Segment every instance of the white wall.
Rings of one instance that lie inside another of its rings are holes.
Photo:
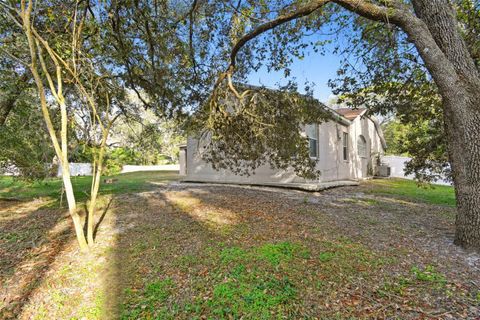
[[[409,179],[414,179],[414,175],[410,174],[411,175],[406,175],[404,171],[405,166],[405,162],[406,162],[412,159],[408,157],[398,156],[383,156],[382,158],[382,162],[390,167],[390,177],[404,178]]]
[[[248,176],[242,176],[233,174],[231,171],[223,169],[218,171],[213,169],[211,165],[202,160],[200,152],[203,148],[196,139],[189,137],[187,140],[187,146],[186,161],[187,167],[186,171],[187,173],[186,180],[205,181],[227,182],[250,183],[275,182],[281,183],[305,182],[305,179],[300,178],[295,175],[292,169],[282,170],[272,170],[268,164],[257,168],[254,175]]]
[[[323,182],[343,180],[355,180],[367,177],[367,164],[377,152],[384,153],[381,143],[372,121],[368,119],[357,117],[349,127],[336,122],[330,121],[319,125],[318,150],[317,168],[322,172],[319,179],[315,181],[308,181],[296,175],[292,168],[284,170],[272,170],[269,165],[260,166],[253,175],[249,176],[234,175],[231,171],[223,169],[217,171],[213,169],[211,165],[202,160],[200,151],[204,148],[197,140],[189,137],[187,141],[186,164],[186,180],[249,183],[290,183]],[[364,159],[358,156],[356,140],[361,133],[367,141],[367,155]],[[343,160],[342,132],[349,132],[349,155],[347,161]],[[179,170],[183,172],[183,167]]]

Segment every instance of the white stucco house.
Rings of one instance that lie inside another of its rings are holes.
[[[320,190],[332,186],[358,184],[359,180],[373,176],[377,168],[378,160],[384,153],[386,146],[381,129],[375,117],[366,115],[366,109],[349,109],[345,108],[331,109],[323,105],[322,106],[332,113],[332,120],[319,124],[306,125],[304,130],[310,144],[310,156],[316,161],[316,165],[321,174],[317,181],[307,180],[296,175],[291,169],[285,170],[275,170],[266,165],[256,169],[254,174],[249,176],[236,175],[228,170],[215,171],[209,164],[202,160],[201,155],[198,149],[201,143],[193,137],[188,137],[186,145],[181,148],[180,155],[180,174],[184,175],[184,180],[192,182],[206,182],[281,186],[312,190]]]

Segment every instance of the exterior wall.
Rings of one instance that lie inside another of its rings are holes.
[[[231,171],[223,169],[218,171],[213,169],[210,164],[207,163],[201,159],[201,154],[202,146],[197,139],[189,138],[187,140],[187,152],[186,157],[187,171],[186,180],[204,181],[248,183],[256,184],[257,183],[299,183],[306,182],[306,180],[296,176],[293,170],[272,170],[268,164],[257,168],[254,175],[248,176],[242,176],[233,174]]]
[[[202,146],[198,140],[189,137],[187,141],[186,162],[186,179],[194,181],[206,181],[259,184],[264,183],[314,183],[344,180],[356,180],[368,177],[375,153],[384,153],[380,140],[372,121],[366,118],[358,117],[348,126],[331,121],[320,124],[318,132],[318,149],[317,168],[321,173],[320,179],[313,181],[308,181],[297,176],[292,169],[282,170],[275,170],[266,165],[258,168],[252,176],[243,176],[235,175],[231,171],[223,169],[217,171],[201,159]],[[359,157],[357,147],[357,138],[361,133],[367,141],[367,153],[365,157]],[[343,161],[343,132],[348,132],[349,138],[348,159]],[[181,165],[180,171],[184,170]]]
[[[377,163],[377,159],[382,155],[384,151],[379,135],[376,130],[374,123],[368,118],[359,116],[353,120],[350,126],[350,142],[351,140],[350,158],[352,170],[352,177],[359,179],[366,178],[373,175],[374,170]],[[366,152],[365,156],[360,156],[358,148],[357,141],[361,134],[366,140]]]

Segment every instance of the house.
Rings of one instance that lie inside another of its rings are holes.
[[[187,145],[182,147],[180,153],[180,173],[186,176],[184,181],[226,183],[258,185],[268,185],[290,187],[311,190],[320,190],[329,186],[358,184],[359,180],[373,176],[380,158],[386,147],[381,129],[375,117],[366,114],[365,108],[353,109],[341,108],[333,110],[322,104],[320,105],[332,114],[331,120],[318,124],[306,125],[304,131],[309,140],[310,150],[310,155],[316,162],[316,166],[321,174],[317,180],[307,180],[296,175],[292,169],[283,170],[270,168],[269,164],[258,168],[253,175],[247,176],[236,175],[231,171],[224,169],[217,171],[212,168],[210,164],[203,161],[198,151],[199,141],[193,137],[187,138]]]

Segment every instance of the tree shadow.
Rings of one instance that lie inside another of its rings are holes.
[[[0,236],[0,278],[3,289],[0,295],[0,319],[12,319],[17,317],[28,302],[32,294],[41,283],[56,258],[72,240],[71,225],[68,215],[61,209],[56,209],[33,202],[22,201],[17,203],[9,202],[7,207],[0,206],[0,227],[2,231]]]
[[[389,219],[395,218],[395,212],[389,217],[379,216],[376,224],[359,220],[383,211],[382,203],[359,205],[328,206],[330,202],[341,201],[341,189],[316,194],[280,190],[276,191],[249,188],[200,185],[166,189],[118,198],[113,209],[117,239],[112,251],[110,272],[104,282],[104,292],[108,292],[109,318],[134,317],[150,307],[148,289],[172,285],[164,299],[153,307],[152,315],[164,308],[167,314],[182,318],[182,308],[194,308],[199,296],[203,299],[211,299],[215,288],[204,278],[218,276],[219,284],[225,276],[219,272],[218,257],[224,248],[238,248],[247,250],[281,242],[289,242],[308,249],[312,257],[316,257],[326,249],[322,245],[341,241],[348,248],[361,248],[358,258],[352,250],[352,259],[361,261],[363,252],[376,251],[370,258],[382,261],[383,254],[392,254],[389,249],[396,238],[395,247],[402,248],[402,231],[396,231],[398,226]],[[424,248],[418,245],[412,248],[419,256],[412,256],[410,263],[422,263]],[[322,295],[308,284],[304,284],[313,295],[304,299],[318,299]],[[309,260],[310,265],[321,273],[324,264],[318,260]],[[377,237],[367,238],[362,233],[370,233],[381,228],[388,228],[383,232],[376,232]],[[324,198],[322,203],[305,201],[306,197]],[[204,316],[210,314],[201,308],[193,313]],[[431,233],[435,239],[444,235],[446,229],[439,233]],[[430,214],[418,218],[419,220],[432,221]],[[403,227],[408,231],[414,230],[416,223]],[[358,189],[345,189],[353,196]],[[366,283],[364,288],[367,292],[373,283]],[[410,206],[403,204],[402,210],[411,210]],[[425,237],[410,232],[410,237]],[[352,278],[361,283],[363,278],[356,279],[353,273]],[[345,288],[338,282],[338,290]],[[345,260],[346,268],[352,261]],[[414,240],[404,244],[410,247]],[[406,272],[399,265],[399,272]],[[363,269],[360,272],[375,272]],[[362,215],[358,214],[357,210],[362,210]]]
[[[114,199],[114,197],[110,197],[110,198],[107,203],[107,204],[104,209],[96,224],[95,225],[93,233],[93,236],[96,241],[98,230],[104,219]]]
[[[107,304],[108,318],[134,317],[134,313],[125,315],[121,313],[141,306],[145,288],[171,279],[181,290],[181,294],[176,294],[168,304],[181,308],[195,303],[196,295],[205,290],[209,296],[212,289],[198,289],[190,281],[195,278],[200,279],[205,275],[216,272],[215,257],[226,247],[238,247],[260,246],[268,242],[291,241],[306,241],[301,232],[303,228],[313,228],[316,216],[305,217],[296,225],[292,223],[290,209],[272,195],[273,191],[248,190],[220,187],[227,192],[217,192],[219,187],[200,186],[181,190],[164,190],[118,198],[113,209],[118,237],[113,249],[109,274],[104,281],[104,292],[108,293]],[[252,194],[256,203],[252,207]],[[241,206],[249,200],[251,205]]]
[[[107,318],[120,318],[128,289],[138,293],[146,284],[171,277],[177,277],[172,272],[170,267],[181,255],[195,255],[205,249],[206,243],[221,241],[217,235],[170,201],[162,191],[157,193],[139,194],[129,195],[118,200],[113,211],[115,215],[115,231],[118,235],[117,240],[113,249],[108,274],[104,282],[103,290],[108,295],[106,307]]]
[[[94,235],[98,238],[93,259],[97,259],[102,270],[99,282],[87,287],[99,291],[105,314],[97,315],[101,319],[142,318],[142,311],[152,309],[161,319],[166,309],[165,318],[180,318],[186,308],[195,307],[195,303],[212,297],[215,286],[225,280],[225,271],[219,272],[219,254],[226,248],[258,248],[265,244],[288,242],[307,248],[314,258],[322,252],[322,243],[332,241],[340,237],[352,237],[351,231],[365,232],[368,223],[358,222],[356,227],[349,226],[355,217],[364,219],[355,210],[362,206],[351,209],[345,202],[342,206],[328,206],[342,198],[340,189],[323,192],[316,195],[307,192],[219,186],[177,186],[164,186],[152,192],[127,194],[109,199],[96,221]],[[18,290],[22,298],[6,303],[10,313],[0,313],[0,317],[13,318],[23,309],[31,294],[40,284],[57,256],[74,237],[70,221],[64,211],[58,209],[54,219],[43,222],[55,209],[34,208],[28,212],[16,215],[0,212],[0,227],[10,235],[25,229],[29,237],[6,245],[4,237],[0,234],[0,255],[6,250],[13,259],[7,266],[0,262],[0,270],[20,270],[35,259],[28,255],[33,251],[28,246],[34,233],[27,228],[34,220],[42,223],[38,231],[46,247],[52,246],[52,250],[39,265],[27,270],[32,278]],[[396,236],[376,233],[375,241],[389,246]],[[92,294],[86,302],[80,299],[72,302],[72,310],[84,307],[96,299]],[[317,260],[307,260],[312,270],[322,272],[323,265]],[[92,271],[82,261],[75,272]],[[372,230],[386,227],[391,224],[380,221],[378,225],[370,225]],[[371,206],[364,205],[365,216],[375,213]],[[310,286],[312,294],[309,301],[319,301],[314,288]],[[22,257],[14,257],[16,248],[26,252]],[[308,197],[317,197],[320,202],[310,202]],[[208,314],[205,310],[199,309],[194,314]],[[353,188],[346,188],[348,194],[358,191]],[[308,287],[313,282],[306,281]]]

